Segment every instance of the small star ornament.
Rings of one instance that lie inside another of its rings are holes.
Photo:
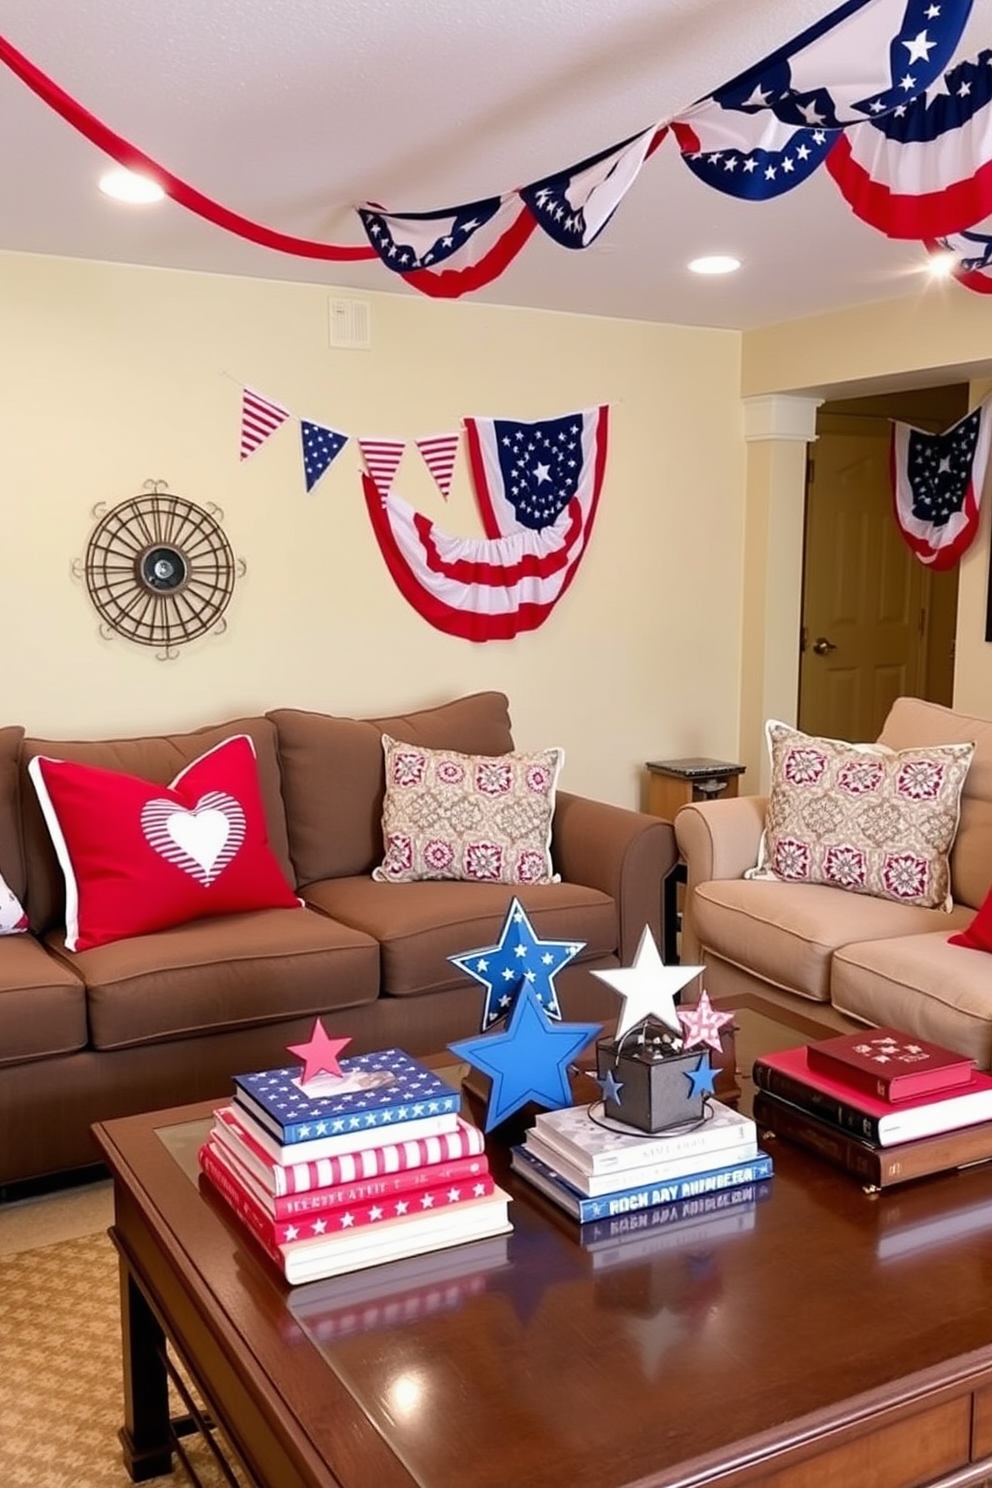
[[[522,986],[529,985],[547,1015],[556,1020],[562,1016],[554,979],[557,973],[582,950],[585,942],[544,940],[537,936],[519,900],[515,896],[510,903],[497,944],[447,958],[456,966],[482,985],[486,991],[480,1031],[485,1032],[497,1022],[510,1016]]]
[[[505,1031],[481,1035],[447,1045],[451,1051],[491,1077],[492,1081],[485,1124],[487,1132],[531,1101],[552,1110],[572,1104],[567,1066],[602,1030],[602,1024],[555,1023],[549,1018],[532,987],[525,982],[516,998]]]
[[[343,1078],[343,1074],[337,1057],[351,1041],[350,1037],[335,1039],[329,1037],[320,1020],[316,1019],[310,1039],[307,1043],[296,1046],[287,1046],[289,1051],[300,1056],[304,1061],[304,1069],[299,1083],[305,1085],[322,1073]]]
[[[722,1050],[721,1029],[727,1024],[733,1022],[733,1014],[717,1011],[711,1005],[708,992],[703,990],[696,1006],[676,1009],[684,1031],[684,1048],[688,1049],[704,1043],[720,1054]]]
[[[611,986],[621,995],[622,1003],[616,1033],[618,1041],[629,1031],[653,1016],[680,1037],[682,1030],[675,1004],[675,995],[704,970],[698,966],[667,966],[663,963],[649,929],[645,926],[632,967],[609,971],[596,971],[592,973]]]

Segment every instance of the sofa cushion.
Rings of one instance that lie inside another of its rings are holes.
[[[556,786],[564,755],[558,747],[527,755],[514,752],[497,756],[463,754],[454,750],[434,750],[400,741],[383,734],[385,793],[382,815],[384,859],[371,875],[378,882],[404,883],[423,879],[481,881],[509,884],[556,882],[550,850]]]
[[[921,907],[951,909],[949,854],[958,825],[960,794],[974,751],[971,743],[909,748],[896,752],[883,746],[856,744],[811,736],[772,720],[766,729],[771,761],[771,785],[757,865],[746,876],[826,885]]]
[[[248,717],[186,733],[111,740],[78,741],[24,738],[21,752],[24,769],[33,757],[40,754],[135,776],[163,785],[174,779],[184,767],[213,746],[238,733],[250,736],[255,750],[269,843],[288,881],[293,882],[281,788],[275,726],[264,717]],[[39,932],[64,924],[65,902],[63,875],[33,788],[24,778],[21,791],[27,876],[25,905],[33,931]]]
[[[834,1006],[843,1012],[876,1025],[890,1025],[968,1055],[986,1070],[992,1058],[992,1021],[990,1017],[990,962],[986,953],[950,945],[946,931],[847,944],[834,957],[830,991]]]
[[[73,1053],[86,1047],[88,1038],[86,992],[83,982],[73,970],[51,955],[31,935],[6,938],[0,946],[0,1066]],[[53,1101],[58,1099],[57,1079],[53,1076]]]
[[[137,777],[37,755],[28,766],[67,884],[65,948],[72,951],[90,949],[128,936],[145,935],[189,920],[261,909],[300,906],[268,844],[253,747],[248,735],[236,735],[213,747],[189,765],[166,787]]]
[[[497,941],[509,903],[515,891],[539,938],[584,940],[585,946],[568,969],[615,953],[619,931],[615,904],[605,893],[572,884],[525,885],[512,892],[505,885],[427,881],[401,885],[376,883],[366,876],[333,879],[309,885],[302,891],[307,902],[332,917],[367,933],[380,943],[382,992],[405,997],[468,985],[471,980],[447,958]]]
[[[383,856],[381,819],[384,790],[382,735],[431,748],[455,749],[462,753],[500,755],[513,749],[506,695],[496,692],[484,692],[404,716],[362,720],[292,709],[276,709],[267,715],[278,731],[279,751],[291,855],[299,886],[330,878],[369,873]]]
[[[379,987],[379,948],[368,936],[305,909],[274,909],[193,922],[151,935],[130,938],[72,955],[71,964],[87,985],[90,1037],[95,1049],[110,1050],[309,1016],[374,1001]],[[51,950],[59,952],[65,943],[58,933],[46,938]]]
[[[963,786],[959,826],[951,856],[951,881],[954,900],[977,909],[992,886],[992,720],[982,719],[916,698],[902,697],[893,702],[878,741],[892,748],[975,741],[974,757]]]
[[[827,886],[733,879],[706,881],[696,887],[693,897],[693,919],[700,944],[725,960],[745,968],[773,984],[813,1000],[827,1003],[831,996],[830,969],[833,952],[849,943],[904,935],[915,938],[940,928],[945,933],[970,919],[968,910],[954,909],[950,913],[900,904]]]

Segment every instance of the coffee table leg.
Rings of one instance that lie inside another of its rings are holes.
[[[125,1466],[133,1482],[138,1482],[172,1472],[172,1450],[169,1420],[168,1383],[164,1357],[165,1338],[162,1330],[123,1258],[120,1265],[123,1368],[125,1423],[119,1433]]]

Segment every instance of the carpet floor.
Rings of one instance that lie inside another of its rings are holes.
[[[0,1258],[0,1483],[5,1488],[129,1488],[130,1479],[123,1465],[117,1433],[123,1418],[123,1404],[117,1257],[109,1238],[102,1231]],[[226,1482],[207,1447],[197,1436],[183,1441],[205,1488],[219,1488]],[[172,1474],[148,1480],[150,1485],[183,1485],[189,1482],[178,1460]],[[184,1413],[176,1400],[173,1415]]]

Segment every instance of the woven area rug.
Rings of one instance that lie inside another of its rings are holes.
[[[5,1488],[127,1488],[131,1481],[123,1465],[117,1433],[123,1418],[117,1255],[109,1238],[102,1232],[0,1259],[0,1483]],[[195,1436],[183,1441],[205,1488],[219,1488],[226,1482],[206,1445]],[[178,1461],[172,1474],[148,1480],[151,1485],[184,1485],[189,1481]],[[178,1401],[172,1414],[183,1414]]]

